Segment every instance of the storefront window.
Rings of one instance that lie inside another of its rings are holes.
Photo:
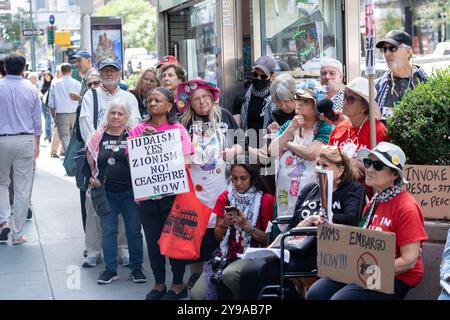
[[[261,12],[262,36],[264,40],[262,53],[276,58],[278,71],[291,71],[299,68],[313,75],[319,75],[320,61],[323,57],[333,57],[342,61],[343,56],[342,39],[342,20],[341,1],[329,0],[262,0]]]
[[[379,0],[375,2],[375,12],[376,39],[382,39],[385,34],[393,29],[405,30],[413,37],[413,51],[414,52],[413,63],[420,66],[430,75],[434,70],[450,66],[450,12],[449,1],[435,0],[419,0],[405,1]],[[379,51],[376,52],[376,68],[378,77],[388,69],[383,54]],[[365,22],[364,16],[365,0],[361,0],[361,6],[360,22],[361,28],[361,42],[364,38]],[[364,61],[365,53],[364,50],[361,54],[362,67],[361,69],[364,73]]]
[[[173,54],[177,54],[181,63],[187,72],[189,80],[195,77],[201,77],[210,82],[218,83],[219,77],[217,59],[218,52],[217,35],[217,26],[216,13],[217,7],[216,0],[208,0],[196,4],[188,8],[181,10],[175,11],[169,14],[169,37]]]

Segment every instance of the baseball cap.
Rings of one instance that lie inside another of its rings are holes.
[[[72,57],[73,58],[86,58],[90,59],[91,58],[91,54],[86,50],[80,50],[76,52]]]
[[[308,88],[308,89],[297,88],[293,98],[295,99],[293,100],[299,100],[301,97],[304,98],[313,100],[315,105],[316,105],[317,99],[316,101],[316,96],[313,90]]]
[[[339,60],[332,58],[324,58],[321,62],[320,68],[327,66],[329,66],[337,68],[341,73],[343,72],[343,68],[342,64]]]
[[[366,158],[371,154],[375,156],[387,166],[394,169],[398,171],[400,177],[403,184],[407,184],[408,182],[403,175],[403,169],[405,165],[406,161],[406,156],[402,149],[396,145],[391,143],[385,142],[381,142],[372,150],[365,148],[360,149],[357,154],[357,158],[361,161]]]
[[[171,55],[167,55],[163,57],[162,57],[157,66],[155,67],[158,68],[165,64],[174,63],[179,63],[176,57],[175,57]]]
[[[403,43],[411,47],[412,47],[412,39],[410,35],[406,32],[402,30],[392,30],[387,33],[383,39],[377,42],[376,47],[377,48],[382,48],[384,43],[385,42],[389,43],[393,45],[399,45]]]
[[[118,61],[114,59],[110,58],[106,58],[106,59],[101,60],[98,66],[98,69],[101,70],[105,67],[108,66],[112,66],[119,70],[121,70],[121,67]]]
[[[252,69],[254,69],[253,70],[257,68],[261,70],[265,73],[267,77],[270,77],[272,73],[274,73],[276,65],[276,64],[275,60],[268,56],[261,56],[256,60],[254,65]]]

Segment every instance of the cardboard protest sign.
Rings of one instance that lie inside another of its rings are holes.
[[[136,138],[128,139],[128,146],[129,158],[134,196],[136,201],[145,200],[151,197],[183,193],[189,191],[188,181],[185,166],[182,148],[180,131],[175,129]]]
[[[394,293],[394,271],[395,249],[395,234],[341,225],[331,224],[323,224],[318,227],[317,262],[319,277],[327,277],[339,282],[356,284],[361,287],[386,293]]]
[[[410,182],[407,186],[407,190],[417,201],[421,207],[425,218],[433,218],[435,219],[450,218],[450,166],[437,166],[415,165],[407,165],[404,169],[404,176]]]

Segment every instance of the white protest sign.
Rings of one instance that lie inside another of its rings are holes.
[[[375,54],[374,50],[375,32],[375,26],[374,7],[373,0],[366,0],[365,11],[365,46],[366,62],[365,75],[372,75],[376,74],[375,65]]]
[[[189,187],[182,149],[180,130],[175,129],[136,138],[128,139],[128,148],[133,190],[136,201],[146,200],[152,197],[183,193],[189,191]]]

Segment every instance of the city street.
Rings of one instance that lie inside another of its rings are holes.
[[[66,175],[62,163],[62,159],[50,158],[50,144],[42,142],[40,156],[37,161],[32,200],[34,215],[31,221],[27,222],[25,226],[25,234],[28,239],[27,243],[16,246],[5,244],[0,244],[0,281],[2,289],[0,293],[0,300],[7,299],[75,299],[95,300],[100,299],[129,299],[142,300],[153,285],[153,280],[146,250],[144,245],[144,272],[148,278],[148,282],[144,284],[136,284],[128,279],[129,269],[122,266],[118,268],[120,279],[115,281],[108,285],[97,285],[96,280],[99,273],[104,267],[103,263],[93,268],[80,268],[83,261],[84,239],[79,201],[79,194],[73,178]],[[168,272],[167,281],[168,286],[171,280],[171,272]]]

